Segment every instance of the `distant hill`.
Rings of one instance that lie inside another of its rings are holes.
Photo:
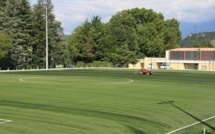
[[[211,41],[213,46],[215,46],[215,32],[201,32],[203,33],[192,34],[188,36],[179,43],[180,45],[180,47],[189,47],[194,44],[196,43],[194,42],[202,42],[203,40],[207,40]]]

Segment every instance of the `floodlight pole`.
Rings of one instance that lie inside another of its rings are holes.
[[[48,5],[47,0],[46,1],[46,69],[48,69],[48,12],[47,9],[48,11],[47,7],[48,9],[47,5],[47,3]]]

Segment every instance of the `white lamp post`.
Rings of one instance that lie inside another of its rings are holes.
[[[47,7],[47,3],[48,5],[47,0],[46,1],[46,69],[48,69],[48,12],[47,9],[48,11]]]

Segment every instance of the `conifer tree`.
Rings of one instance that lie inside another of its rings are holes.
[[[61,22],[57,21],[55,16],[53,12],[54,7],[51,1],[52,0],[47,0],[48,18],[48,25],[49,43],[49,63],[52,68],[59,64],[63,64],[63,58],[62,56],[64,51],[65,45],[64,47],[62,36],[64,35],[63,32],[63,28],[61,26]]]
[[[5,58],[5,66],[9,66],[7,67],[12,69],[17,67],[16,66],[18,65],[18,56],[21,52],[21,48],[19,46],[18,48],[17,41],[18,41],[16,37],[18,36],[18,29],[17,27],[20,20],[18,19],[17,15],[17,11],[18,1],[16,0],[2,0],[0,3],[1,20],[0,23],[0,31],[6,34],[7,35],[12,38],[12,42],[13,46],[9,51],[8,55]]]
[[[32,63],[35,68],[45,68],[45,54],[46,32],[46,27],[45,14],[46,16],[45,9],[45,4],[43,0],[38,0],[38,2],[33,8],[33,34],[32,36],[34,37],[32,49]]]
[[[17,12],[17,16],[19,20],[18,27],[17,25],[18,34],[16,37],[17,42],[15,46],[21,49],[21,53],[18,56],[18,68],[31,68],[32,58],[32,40],[33,42],[32,33],[32,10],[29,2],[27,1],[29,0],[20,0],[19,4],[18,2]]]
[[[33,45],[33,64],[39,68],[44,68],[45,66],[45,59],[46,51],[45,53],[46,41],[46,5],[47,7],[47,11],[48,17],[47,15],[48,21],[48,46],[49,52],[48,50],[49,58],[49,65],[50,67],[54,67],[58,64],[62,64],[63,60],[63,49],[64,49],[62,37],[63,33],[63,29],[60,22],[56,21],[55,16],[53,13],[53,9],[54,7],[51,1],[52,0],[38,0],[38,4],[34,5],[34,13],[33,18],[34,22],[33,27],[33,34],[34,38]]]

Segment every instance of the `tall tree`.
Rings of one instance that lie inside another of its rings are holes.
[[[91,19],[92,31],[92,35],[94,43],[92,44],[94,44],[93,47],[93,52],[95,55],[95,56],[94,60],[99,61],[105,60],[104,59],[104,51],[103,47],[104,48],[102,40],[104,35],[104,25],[101,21],[101,17],[97,16],[93,16],[92,21]]]
[[[73,37],[70,38],[70,47],[72,51],[75,56],[74,57],[74,62],[82,61],[86,63],[92,62],[95,58],[95,55],[93,47],[95,44],[93,37],[94,28],[92,26],[90,22],[87,21],[89,20],[85,20],[85,21],[81,26],[76,29],[75,30]]]
[[[107,59],[109,59],[109,61],[113,62],[112,54],[113,55],[118,55],[119,51],[122,48],[126,48],[127,52],[130,51],[133,56],[126,56],[126,61],[130,61],[131,62],[133,61],[133,57],[135,57],[138,49],[138,45],[136,39],[137,41],[137,36],[135,28],[136,24],[135,18],[131,14],[126,11],[122,11],[113,16],[110,21],[108,25],[109,29],[107,33],[108,33],[109,39],[111,39],[111,41],[108,41],[107,46],[109,46],[109,51],[106,51]],[[124,64],[124,62],[122,60],[120,63],[119,59],[124,60],[118,56],[117,57],[119,58],[118,61],[120,65]],[[120,49],[118,49],[119,47]]]
[[[101,24],[99,17],[94,17],[91,22],[85,21],[82,25],[75,29],[74,33],[71,35],[69,44],[70,46],[71,54],[75,57],[76,61],[88,61],[84,59],[92,59],[87,62],[94,60],[102,60],[111,62],[115,64],[123,65],[129,62],[133,62],[139,58],[144,58],[144,56],[157,57],[164,56],[165,50],[177,47],[180,39],[181,39],[181,34],[179,28],[179,24],[177,20],[173,19],[165,21],[164,17],[161,13],[157,13],[150,9],[144,9],[135,8],[130,10],[126,10],[119,12],[115,15],[113,15],[109,22],[105,24]],[[100,27],[97,25],[100,24]]]
[[[60,22],[56,21],[53,12],[53,6],[50,0],[38,0],[38,4],[34,5],[33,12],[28,0],[0,0],[0,31],[6,34],[11,37],[13,42],[13,46],[10,50],[7,57],[7,65],[5,66],[10,66],[11,69],[16,68],[20,69],[21,68],[37,68],[35,67],[44,68],[45,66],[45,44],[46,42],[45,37],[46,33],[45,24],[45,17],[46,13],[45,10],[47,6],[48,11],[49,35],[49,65],[52,65],[53,68],[55,64],[62,64],[62,58],[64,46],[62,43],[63,30]]]
[[[9,51],[7,58],[5,65],[11,68],[12,69],[17,67],[19,59],[19,55],[21,54],[21,47],[18,47],[18,42],[17,38],[19,33],[18,30],[18,25],[20,21],[18,18],[18,11],[17,13],[18,4],[19,4],[17,0],[3,0],[2,2],[1,0],[0,8],[2,15],[1,13],[1,18],[2,18],[0,22],[0,31],[12,37],[13,42],[13,46]]]
[[[48,31],[49,37],[49,55],[50,67],[55,67],[55,65],[59,64],[63,64],[63,58],[62,56],[64,51],[65,45],[64,47],[62,36],[64,35],[63,30],[63,28],[61,26],[61,22],[57,21],[55,16],[53,12],[54,7],[51,1],[52,0],[47,0],[48,19],[48,25],[49,33]]]
[[[46,57],[45,59],[46,52],[45,50],[46,44],[46,21],[45,17],[46,17],[45,9],[46,3],[43,2],[45,1],[39,0],[37,4],[33,6],[33,32],[32,36],[34,37],[32,48],[32,63],[34,68],[45,68]]]
[[[179,25],[180,25],[178,21],[177,20],[173,18],[173,19],[166,20],[165,23],[166,28],[165,33],[164,41],[165,45],[165,50],[171,49],[179,47],[179,42],[182,38],[181,37],[181,31],[179,29]]]
[[[137,38],[139,49],[138,54],[138,58],[142,58],[145,56],[153,56],[151,57],[157,56],[161,56],[163,52],[164,42],[162,41],[164,37],[165,26],[164,23],[164,18],[162,14],[160,12],[159,14],[150,9],[144,9],[146,8],[138,9],[140,8],[135,8],[128,11],[134,16],[136,23],[137,21],[136,29],[138,36],[138,40]]]
[[[30,4],[28,0],[20,0],[20,3],[18,3],[18,6],[16,10],[17,12],[17,16],[20,21],[19,22],[17,27],[18,31],[18,34],[15,39],[17,40],[16,47],[20,48],[21,49],[21,53],[17,56],[20,58],[16,59],[18,62],[18,68],[31,68],[32,58],[32,40],[33,42],[32,33],[32,10]]]
[[[55,15],[53,13],[53,9],[54,7],[51,1],[52,0],[38,0],[38,4],[34,5],[34,13],[33,18],[34,22],[33,27],[33,31],[34,31],[33,35],[35,39],[33,47],[33,61],[34,65],[40,68],[44,68],[45,66],[45,58],[46,52],[45,54],[46,36],[46,10],[47,7],[47,11],[48,17],[47,15],[48,21],[48,46],[49,52],[48,50],[49,55],[48,60],[49,58],[49,65],[50,67],[54,67],[58,64],[62,64],[63,60],[63,51],[64,47],[62,38],[63,32],[63,28],[61,27],[61,23],[55,19]]]

